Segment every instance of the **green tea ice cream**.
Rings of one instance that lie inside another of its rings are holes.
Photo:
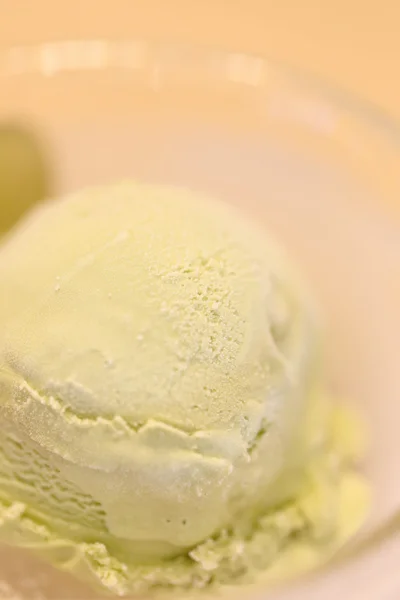
[[[2,243],[0,256],[0,542],[32,549],[55,565],[118,595],[153,589],[201,588],[252,577],[256,571],[281,563],[289,547],[300,540],[321,556],[336,545],[359,524],[359,514],[353,511],[354,497],[362,488],[353,472],[354,447],[351,430],[341,409],[333,406],[321,385],[320,337],[315,308],[304,286],[282,252],[267,234],[230,207],[186,190],[129,183],[87,190],[38,208]]]
[[[0,236],[6,231],[10,229],[29,208],[36,203],[43,200],[47,194],[49,185],[47,167],[42,147],[36,137],[28,129],[12,123],[2,123],[0,127]]]

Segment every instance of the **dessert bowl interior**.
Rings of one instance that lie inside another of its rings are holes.
[[[317,574],[271,592],[271,598],[333,598],[348,585],[354,598],[392,598],[400,589],[400,576],[394,567],[400,556],[400,543],[390,530],[375,543],[365,543],[376,531],[384,531],[400,506],[400,483],[397,474],[400,440],[398,433],[400,384],[398,339],[400,334],[400,239],[399,176],[400,136],[398,126],[372,110],[321,84],[260,57],[168,43],[152,43],[141,40],[68,41],[0,49],[0,118],[30,126],[44,143],[52,166],[54,194],[128,178],[154,183],[179,185],[204,191],[240,206],[282,239],[310,281],[321,304],[326,321],[326,350],[327,378],[336,394],[354,404],[366,420],[369,442],[364,468],[372,486],[372,504],[369,517],[348,555]],[[96,598],[84,586],[63,574],[57,573],[26,553],[3,547],[0,551],[0,594],[15,593],[17,598]],[[241,591],[241,597],[260,598],[267,596],[261,581],[256,587]]]

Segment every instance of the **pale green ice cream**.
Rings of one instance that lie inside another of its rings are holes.
[[[46,158],[39,140],[29,130],[17,124],[4,122],[0,124],[0,236],[10,229],[32,205],[43,200],[48,193],[49,185],[49,177]]]
[[[278,559],[293,538],[306,540],[323,552],[356,527],[356,518],[346,525],[348,489],[358,487],[352,468],[353,448],[339,409],[333,409],[320,387],[320,339],[317,313],[302,283],[276,244],[261,230],[230,207],[185,190],[128,183],[101,188],[88,189],[37,209],[2,244],[0,259],[0,541],[37,550],[52,563],[119,595],[153,588],[202,587],[249,576]]]

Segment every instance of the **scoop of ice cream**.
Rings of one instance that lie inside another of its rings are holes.
[[[37,139],[29,130],[11,123],[0,125],[0,235],[12,227],[27,209],[36,203],[44,199],[48,191],[48,176],[42,149]]]
[[[146,583],[174,583],[173,564],[199,564],[205,582],[222,561],[204,543],[235,528],[246,538],[256,518],[294,496],[299,490],[299,473],[325,441],[330,413],[325,402],[317,402],[319,378],[319,338],[313,306],[299,279],[276,244],[240,214],[218,202],[184,190],[128,183],[83,191],[38,209],[6,241],[0,251],[0,276],[3,292],[0,299],[0,497],[7,515],[3,519],[9,542],[41,547],[56,562],[82,572],[91,571],[110,590],[118,579],[143,580],[144,565],[152,565]],[[327,530],[336,519],[335,499],[326,493],[332,486],[324,487]],[[153,565],[168,565],[170,575],[154,575]],[[192,585],[199,573],[189,576]]]

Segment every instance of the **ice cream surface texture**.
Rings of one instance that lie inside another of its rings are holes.
[[[302,282],[282,252],[267,234],[230,206],[187,190],[127,182],[102,188],[87,189],[37,209],[2,243],[0,256],[0,541],[34,549],[52,563],[118,595],[158,588],[200,588],[247,577],[276,561],[293,539],[305,540],[322,552],[358,524],[358,514],[351,518],[357,481],[353,471],[353,438],[340,409],[333,407],[321,387],[320,334],[315,308]]]

